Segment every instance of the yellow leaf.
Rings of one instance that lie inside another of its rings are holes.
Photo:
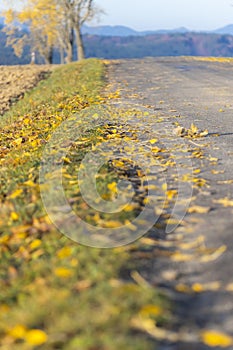
[[[152,145],[158,142],[158,140],[156,139],[152,139],[148,142],[150,142],[151,145],[152,143]]]
[[[14,199],[18,197],[22,194],[23,190],[21,189],[17,189],[16,191],[11,194],[8,198],[10,199]]]
[[[209,207],[197,206],[193,206],[188,209],[188,213],[192,213],[205,214],[209,212],[210,210],[210,208]]]
[[[111,192],[115,194],[116,192],[117,194],[117,183],[115,182],[108,184],[107,187]]]
[[[192,290],[197,293],[203,292],[204,291],[204,287],[199,283],[196,283],[192,285]]]
[[[61,249],[57,252],[56,256],[57,255],[59,259],[63,259],[70,256],[71,254],[71,248],[69,247],[65,247]]]
[[[220,332],[213,330],[206,330],[201,333],[201,338],[205,345],[212,347],[222,347],[222,348],[231,346],[233,343],[233,338],[221,332]]]
[[[140,311],[140,316],[148,318],[147,317],[162,315],[161,314],[163,313],[163,309],[159,306],[155,305],[145,305]]]
[[[10,214],[11,220],[16,221],[19,219],[19,215],[15,212],[11,212],[11,216]]]
[[[121,161],[117,160],[113,160],[112,162],[115,167],[120,167],[120,168],[125,166],[125,163]]]
[[[23,184],[29,187],[34,187],[37,185],[31,180],[29,180],[23,183]]]
[[[29,125],[31,122],[32,121],[28,118],[25,118],[23,121],[23,122],[25,125]]]
[[[8,331],[8,335],[14,338],[15,339],[21,339],[25,336],[26,332],[27,331],[25,326],[20,324],[13,327],[13,328]]]
[[[20,137],[20,138],[14,140],[13,143],[15,145],[21,145],[21,144],[23,140],[24,139]]]
[[[157,147],[153,147],[151,150],[153,153],[157,153],[161,152],[161,148]]]
[[[113,221],[109,220],[101,223],[104,228],[118,228],[122,226],[123,224],[121,222],[112,220]]]
[[[61,267],[57,268],[56,268],[54,272],[57,277],[64,278],[68,278],[72,276],[73,272],[69,269]]]
[[[166,192],[168,187],[167,184],[168,183],[164,183],[162,186],[162,190],[165,192]]]
[[[130,204],[126,205],[123,209],[123,211],[127,212],[131,212],[135,210],[137,207],[137,205],[135,204]]]
[[[39,141],[38,140],[34,140],[30,142],[31,146],[34,148],[38,146]]]
[[[32,242],[31,242],[29,246],[30,250],[33,250],[39,247],[41,244],[42,243],[41,240],[37,239],[36,239]]]
[[[177,190],[168,190],[166,193],[166,194],[168,200],[172,200],[175,196],[177,196],[178,193]]]
[[[137,231],[137,226],[133,225],[129,220],[125,220],[124,225],[128,225],[126,226],[132,231]]]
[[[67,157],[63,157],[62,159],[65,164],[70,164],[71,162],[71,160]]]
[[[33,329],[28,331],[27,331],[24,337],[25,341],[29,344],[34,346],[38,346],[42,344],[46,343],[48,338],[46,333],[44,331],[37,329]]]

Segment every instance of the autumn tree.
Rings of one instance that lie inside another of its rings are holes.
[[[58,44],[57,35],[57,25],[61,19],[59,14],[57,13],[56,0],[27,0],[27,1],[23,8],[20,12],[16,12],[11,9],[5,12],[6,24],[7,24],[6,31],[8,37],[7,44],[12,46],[17,56],[22,55],[23,49],[26,45],[30,46],[32,51],[38,52],[44,59],[47,64],[52,63],[52,57],[53,47]],[[19,26],[27,23],[29,30],[22,35],[16,35],[17,31],[19,34]]]
[[[40,55],[44,57],[46,63],[51,63],[52,55],[52,51],[55,46],[59,48],[61,53],[65,52],[67,62],[72,61],[75,40],[76,38],[77,53],[78,61],[85,58],[83,39],[81,30],[84,23],[92,19],[101,13],[100,9],[96,6],[94,0],[26,0],[22,9],[18,14],[11,9],[5,13],[7,26],[8,42],[14,49],[17,55],[22,54],[23,46],[29,44],[33,51],[38,51]],[[15,36],[15,23],[26,23],[29,28],[29,32],[20,37]]]
[[[104,12],[100,8],[96,6],[94,0],[57,0],[57,3],[63,13],[63,17],[70,22],[71,27],[75,32],[77,51],[77,55],[79,61],[85,58],[84,47],[81,29],[84,23],[89,21]]]

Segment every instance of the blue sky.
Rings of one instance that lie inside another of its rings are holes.
[[[96,3],[100,5],[107,13],[104,17],[103,15],[100,23],[103,24],[117,25],[117,24],[129,26],[137,30],[173,28],[184,26],[190,29],[199,30],[207,30],[214,29],[233,23],[233,0],[96,0]],[[0,8],[4,8],[2,4],[7,0],[0,0]]]
[[[120,24],[130,26],[139,30],[150,29],[173,28],[183,26],[196,30],[209,29],[213,29],[233,23],[233,0],[96,0],[97,3],[104,8],[108,15],[102,17],[102,24]]]

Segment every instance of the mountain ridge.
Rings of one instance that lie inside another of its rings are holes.
[[[176,33],[180,34],[189,33],[209,33],[222,34],[233,35],[233,23],[213,30],[195,30],[189,29],[183,26],[177,28],[171,29],[141,30],[143,31],[136,30],[128,26],[122,25],[95,25],[97,26],[84,25],[82,31],[83,34],[93,35],[106,36],[118,36],[122,37],[133,36],[143,36],[157,34],[171,34]],[[0,28],[4,27],[4,16],[0,14]],[[25,25],[22,25],[22,29],[25,30]]]
[[[185,27],[180,27],[172,29],[166,29],[148,30],[138,31],[127,26],[121,25],[108,25],[90,26],[84,25],[82,30],[83,34],[93,35],[108,36],[118,36],[122,37],[133,36],[143,36],[157,34],[171,34],[176,33],[180,34],[191,33],[195,33],[220,34],[233,35],[233,24],[229,24],[225,26],[218,28],[214,30],[191,30]]]

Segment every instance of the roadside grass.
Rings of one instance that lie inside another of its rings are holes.
[[[47,80],[42,81],[10,110],[1,120],[1,133],[0,150],[1,154],[0,187],[1,208],[0,213],[0,252],[1,260],[0,283],[0,327],[1,349],[12,350],[44,349],[79,350],[154,349],[154,345],[148,337],[132,328],[134,318],[143,322],[158,322],[163,325],[169,316],[169,307],[166,299],[155,289],[144,283],[136,283],[129,275],[138,268],[130,259],[130,250],[136,248],[132,246],[113,249],[96,249],[83,246],[73,242],[57,231],[50,221],[43,207],[38,183],[40,162],[43,150],[52,133],[68,117],[83,110],[88,107],[104,103],[104,98],[101,94],[104,86],[105,65],[102,61],[88,60],[80,64],[75,63],[55,69]],[[85,136],[85,147],[81,145],[75,149],[74,156],[78,165],[82,158],[96,143],[99,137],[103,137],[106,130],[97,128],[88,130]],[[108,196],[109,184],[113,183],[116,174],[106,166],[101,170],[104,180],[97,185],[102,196]],[[72,176],[76,168],[70,161],[67,172]],[[67,193],[69,193],[69,181],[67,184]],[[125,220],[127,216],[122,216],[120,220]],[[75,208],[79,212],[79,204]],[[94,218],[90,216],[89,222]]]

